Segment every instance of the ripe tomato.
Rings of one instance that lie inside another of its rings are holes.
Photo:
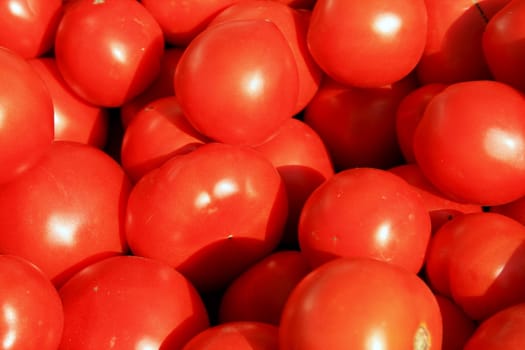
[[[58,286],[68,279],[72,274],[89,264],[111,255],[121,254],[127,250],[124,234],[125,206],[131,187],[128,179],[119,165],[99,149],[79,143],[63,141],[55,141],[51,148],[35,166],[8,184],[0,187],[0,254],[18,255],[34,263]]]
[[[278,172],[266,158],[256,151],[246,147],[215,143],[208,143],[185,155],[176,156],[143,177],[133,188],[128,203],[126,229],[127,239],[133,253],[167,262],[187,276],[201,291],[213,291],[224,287],[245,269],[271,252],[280,241],[287,214],[287,200],[283,182]]]
[[[525,195],[525,112],[525,102],[522,93],[507,85],[493,81],[470,81],[450,85],[432,99],[425,110],[424,114],[415,131],[413,148],[416,160],[425,176],[444,194],[459,201],[483,205],[495,205],[509,202]]]
[[[292,290],[311,270],[307,261],[301,252],[289,250],[282,250],[269,255],[246,270],[231,283],[227,287],[220,302],[219,313],[220,323],[238,321],[255,321],[279,325],[284,305]]]
[[[77,350],[106,348],[111,349],[179,349],[192,337],[208,327],[208,319],[206,310],[198,293],[185,277],[169,266],[158,261],[134,256],[119,256],[105,259],[82,269],[60,288],[59,292],[64,308],[64,330],[59,350]]]
[[[64,318],[61,300],[54,286],[40,269],[26,260],[16,256],[8,255],[0,255],[0,347],[4,350],[22,349],[27,350],[56,350],[61,338]]]
[[[54,51],[58,67],[65,80],[78,95],[93,104],[108,107],[117,107],[128,101],[146,89],[159,73],[164,46],[162,31],[159,25],[147,10],[136,0],[78,0],[69,3],[61,20],[56,34]]]
[[[429,350],[441,349],[442,337],[442,322],[439,307],[434,296],[422,280],[412,273],[388,263],[370,259],[354,258],[340,258],[327,263],[314,270],[301,281],[293,291],[285,305],[279,331],[279,350],[362,349],[388,349],[392,350],[421,349]]]
[[[437,301],[439,306],[443,324],[443,339],[442,350],[462,350],[465,344],[473,334],[477,327],[476,323],[465,314],[460,307],[451,300],[450,299],[440,295],[435,295]]]
[[[0,184],[11,181],[36,163],[50,147],[54,136],[53,111],[53,103],[47,87],[30,65],[19,55],[7,49],[0,47],[0,173]]]
[[[0,2],[0,23],[2,23],[2,29],[0,32],[0,46],[11,50],[25,58],[32,58],[40,56],[48,52],[52,47],[57,27],[62,14],[62,0],[4,0]]]
[[[288,119],[292,117],[297,102],[298,78],[294,55],[287,41],[276,25],[267,20],[238,20],[215,25],[204,31],[188,45],[176,68],[174,83],[177,97],[185,114],[192,125],[203,134],[217,141],[234,144],[251,145],[261,143],[269,137]]]
[[[388,262],[416,273],[421,269],[430,235],[430,217],[419,194],[403,179],[387,171],[370,168],[355,168],[339,172],[319,186],[311,195],[306,202],[299,221],[299,241],[301,250],[314,268],[336,257],[368,257]]]
[[[378,0],[359,1],[353,0],[318,0],[314,6],[307,37],[307,41],[312,55],[321,68],[332,78],[344,84],[361,87],[378,87],[396,82],[409,74],[415,67],[423,53],[427,32],[427,11],[423,0],[400,0],[396,1]]]

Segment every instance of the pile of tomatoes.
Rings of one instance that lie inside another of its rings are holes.
[[[525,348],[525,27],[525,0],[207,0],[0,0],[0,349],[102,349],[168,350],[226,349],[509,350]]]

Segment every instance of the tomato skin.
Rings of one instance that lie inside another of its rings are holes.
[[[413,144],[416,161],[427,178],[444,194],[456,200],[481,205],[498,205],[517,199],[525,194],[525,118],[525,101],[521,93],[508,85],[493,81],[470,81],[450,85],[432,99],[425,110],[424,114],[415,131]]]
[[[0,298],[2,305],[2,318],[0,318],[0,339],[3,350],[17,349],[32,350],[56,350],[61,338],[64,318],[62,304],[56,289],[42,271],[25,259],[12,255],[0,255]]]
[[[425,45],[427,29],[427,11],[423,0],[410,0],[394,1],[374,0],[365,2],[344,0],[318,0],[314,6],[307,36],[307,41],[313,57],[326,74],[343,84],[360,87],[380,87],[402,79],[414,69],[422,54]]]
[[[367,257],[389,262],[415,273],[421,269],[430,236],[430,217],[418,193],[403,179],[387,171],[373,168],[355,168],[339,172],[319,186],[311,195],[306,202],[299,221],[299,245],[313,268],[337,257]]]
[[[60,22],[55,39],[55,56],[58,67],[65,80],[78,95],[92,104],[107,107],[118,107],[144,91],[156,77],[160,70],[160,64],[164,48],[164,42],[161,28],[151,15],[139,2],[132,0],[107,0],[103,1],[80,0],[69,3]]]
[[[492,212],[501,214],[509,217],[519,222],[525,226],[525,197],[521,197],[514,201],[500,205],[490,207],[489,211]]]
[[[121,254],[127,250],[124,234],[125,206],[131,187],[129,180],[119,165],[104,152],[94,147],[74,142],[55,141],[51,148],[35,166],[15,180],[0,188],[0,232],[10,232],[0,235],[0,253],[18,255],[36,264],[57,287],[82,267],[108,256]]]
[[[105,259],[86,267],[77,273],[58,290],[64,307],[64,331],[59,350],[72,349],[79,350],[106,347],[114,349],[139,349],[153,348],[180,349],[192,336],[209,327],[207,313],[199,294],[187,279],[171,267],[158,261],[134,256],[118,256]]]
[[[0,185],[11,181],[35,164],[51,146],[54,137],[53,110],[53,103],[48,90],[43,82],[29,64],[19,55],[7,49],[0,47],[0,107]]]
[[[437,301],[439,306],[443,322],[443,339],[442,350],[462,350],[464,346],[476,329],[476,323],[467,316],[458,305],[448,298],[441,295],[435,295]]]
[[[246,268],[271,252],[280,241],[287,214],[287,200],[283,182],[278,172],[264,156],[249,148],[217,143],[208,143],[185,155],[177,156],[145,175],[133,188],[128,203],[126,229],[127,240],[133,253],[167,262],[185,275],[203,292],[215,291],[224,287]]]
[[[274,350],[278,348],[278,330],[277,326],[258,322],[235,322],[223,323],[207,329],[203,331],[190,340],[181,350],[203,350],[201,349],[212,350],[234,349],[243,350]]]
[[[354,258],[341,258],[329,262],[315,269],[300,282],[290,296],[285,306],[279,330],[279,348],[283,350],[293,349],[297,350],[382,348],[395,350],[418,349],[441,349],[442,335],[442,324],[439,307],[434,296],[422,280],[412,273],[388,263],[370,259]]]
[[[293,111],[297,102],[298,82],[297,69],[292,51],[288,43],[276,25],[271,22],[263,20],[238,20],[215,25],[204,31],[189,44],[177,66],[174,82],[177,97],[188,120],[196,129],[206,136],[218,142],[245,145],[253,145],[261,143],[271,136],[285,121],[293,116]],[[213,56],[213,60],[206,59]]]

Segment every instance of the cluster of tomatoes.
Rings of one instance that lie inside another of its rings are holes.
[[[0,349],[104,349],[169,350],[226,349],[509,350],[525,348],[525,28],[525,0],[207,0],[0,0]]]

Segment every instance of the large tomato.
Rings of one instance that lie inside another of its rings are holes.
[[[423,0],[400,0],[396,1],[380,0],[359,1],[355,0],[318,0],[314,6],[307,37],[307,41],[312,55],[321,68],[332,78],[348,85],[363,87],[379,87],[400,80],[412,71],[422,55],[426,40],[427,26],[427,11]]]
[[[370,259],[342,258],[329,262],[314,270],[299,283],[290,296],[285,305],[279,331],[280,350],[307,350],[378,349],[401,350],[413,349],[440,350],[442,341],[442,322],[438,304],[434,296],[422,280],[414,274],[385,262]]]
[[[69,2],[61,20],[56,34],[54,51],[58,67],[65,80],[79,96],[96,105],[111,107],[117,107],[141,93],[156,77],[159,72],[164,46],[163,34],[159,25],[147,10],[136,0],[107,0],[101,1],[83,0]]]

